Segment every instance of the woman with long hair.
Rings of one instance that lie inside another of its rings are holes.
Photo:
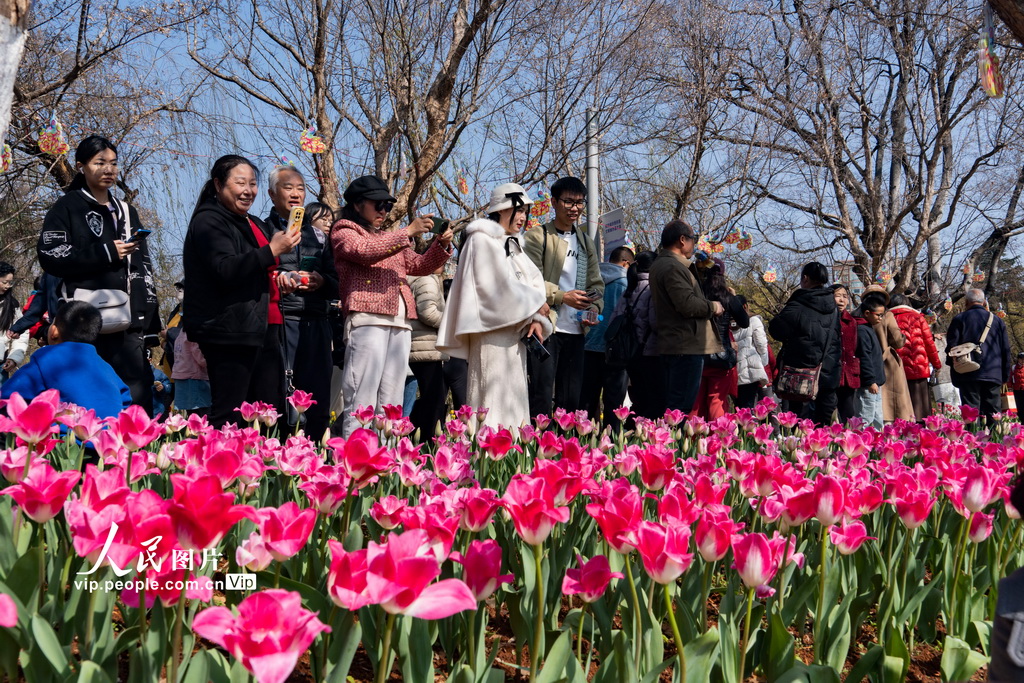
[[[726,413],[729,397],[736,398],[738,393],[738,375],[737,370],[738,348],[731,331],[734,323],[737,328],[746,329],[749,325],[749,317],[741,301],[729,288],[726,280],[724,263],[718,259],[714,259],[711,266],[703,270],[701,286],[707,300],[721,303],[725,312],[711,321],[723,349],[721,352],[709,355],[705,358],[698,395],[691,414],[699,416],[707,420],[714,420]]]
[[[216,428],[237,420],[236,410],[242,402],[264,401],[280,413],[284,410],[283,316],[279,304],[281,294],[288,286],[289,278],[278,278],[276,272],[281,255],[290,252],[300,240],[300,235],[286,230],[271,235],[263,221],[249,213],[258,191],[258,172],[252,161],[237,155],[228,155],[217,159],[201,192],[186,234],[183,252],[184,278],[184,329],[190,340],[197,343],[207,364],[211,396],[210,421]]]
[[[75,152],[76,175],[62,196],[47,213],[37,244],[37,255],[45,272],[64,280],[59,292],[62,298],[91,301],[96,305],[108,304],[115,313],[105,325],[95,345],[100,356],[111,365],[131,391],[133,403],[152,411],[153,372],[146,356],[146,338],[156,342],[160,324],[153,269],[142,224],[136,209],[113,194],[118,172],[118,149],[106,138],[94,134],[81,141]]]
[[[0,363],[0,386],[17,369],[24,359],[28,344],[28,335],[22,334],[18,335],[8,334],[16,320],[22,316],[20,306],[14,294],[15,269],[10,263],[0,262]]]
[[[519,236],[533,202],[522,186],[508,182],[493,189],[487,219],[476,219],[466,229],[466,238],[438,332],[437,349],[454,357],[466,358],[468,362],[467,401],[472,407],[488,409],[483,425],[517,427],[529,421],[530,415],[527,376],[527,344],[544,354],[542,342],[553,331],[543,275],[524,252]]]

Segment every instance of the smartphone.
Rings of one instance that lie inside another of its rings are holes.
[[[317,265],[318,258],[314,256],[305,256],[300,259],[299,270],[307,272],[314,271]]]
[[[527,352],[531,354],[537,359],[542,361],[550,358],[551,354],[544,344],[533,335],[528,335],[522,339],[522,343],[526,346]]]
[[[149,229],[143,228],[139,228],[133,232],[126,241],[129,243],[133,243],[141,241],[148,237],[152,231]]]
[[[450,228],[450,221],[439,217],[431,217],[433,225],[431,232],[435,234],[442,234]]]
[[[290,235],[296,234],[301,230],[304,214],[304,208],[301,206],[295,206],[290,211],[287,229]]]
[[[601,293],[596,290],[590,290],[586,292],[586,297],[591,301],[595,301],[601,298]]]

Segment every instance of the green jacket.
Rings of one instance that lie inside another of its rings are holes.
[[[526,231],[524,251],[539,269],[544,277],[547,294],[547,302],[552,308],[561,305],[565,292],[558,287],[566,254],[567,243],[558,236],[554,223],[550,222],[540,227]],[[582,250],[587,253],[587,264],[586,291],[596,290],[601,296],[590,306],[598,312],[602,313],[603,305],[604,282],[600,272],[601,256],[590,237],[584,230],[574,228]],[[552,312],[557,319],[557,313]]]
[[[714,304],[706,299],[696,278],[690,269],[692,260],[668,251],[662,251],[651,266],[649,278],[657,323],[658,353],[669,355],[706,355],[722,351],[721,345],[713,329]]]

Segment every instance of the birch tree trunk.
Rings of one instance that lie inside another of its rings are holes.
[[[26,28],[29,0],[0,0],[0,145],[5,136],[10,122],[14,87],[17,73],[27,36]]]

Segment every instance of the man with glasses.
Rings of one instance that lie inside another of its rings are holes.
[[[584,334],[598,322],[597,316],[603,309],[604,284],[600,271],[600,255],[588,234],[575,226],[586,206],[587,187],[579,178],[566,177],[558,180],[550,187],[556,219],[540,227],[526,232],[525,252],[540,270],[545,280],[548,304],[551,308],[555,331],[544,344],[551,355],[543,360],[531,356],[528,360],[530,383],[530,410],[533,415],[551,413],[553,404],[570,412],[579,409],[582,389],[584,368]]]
[[[666,378],[666,408],[689,413],[692,409],[700,387],[704,356],[723,351],[711,322],[713,318],[722,314],[724,310],[721,303],[706,298],[692,270],[694,253],[699,236],[689,224],[681,220],[675,220],[666,225],[661,236],[661,250],[650,270],[650,285],[657,322],[658,350],[662,357]]]

